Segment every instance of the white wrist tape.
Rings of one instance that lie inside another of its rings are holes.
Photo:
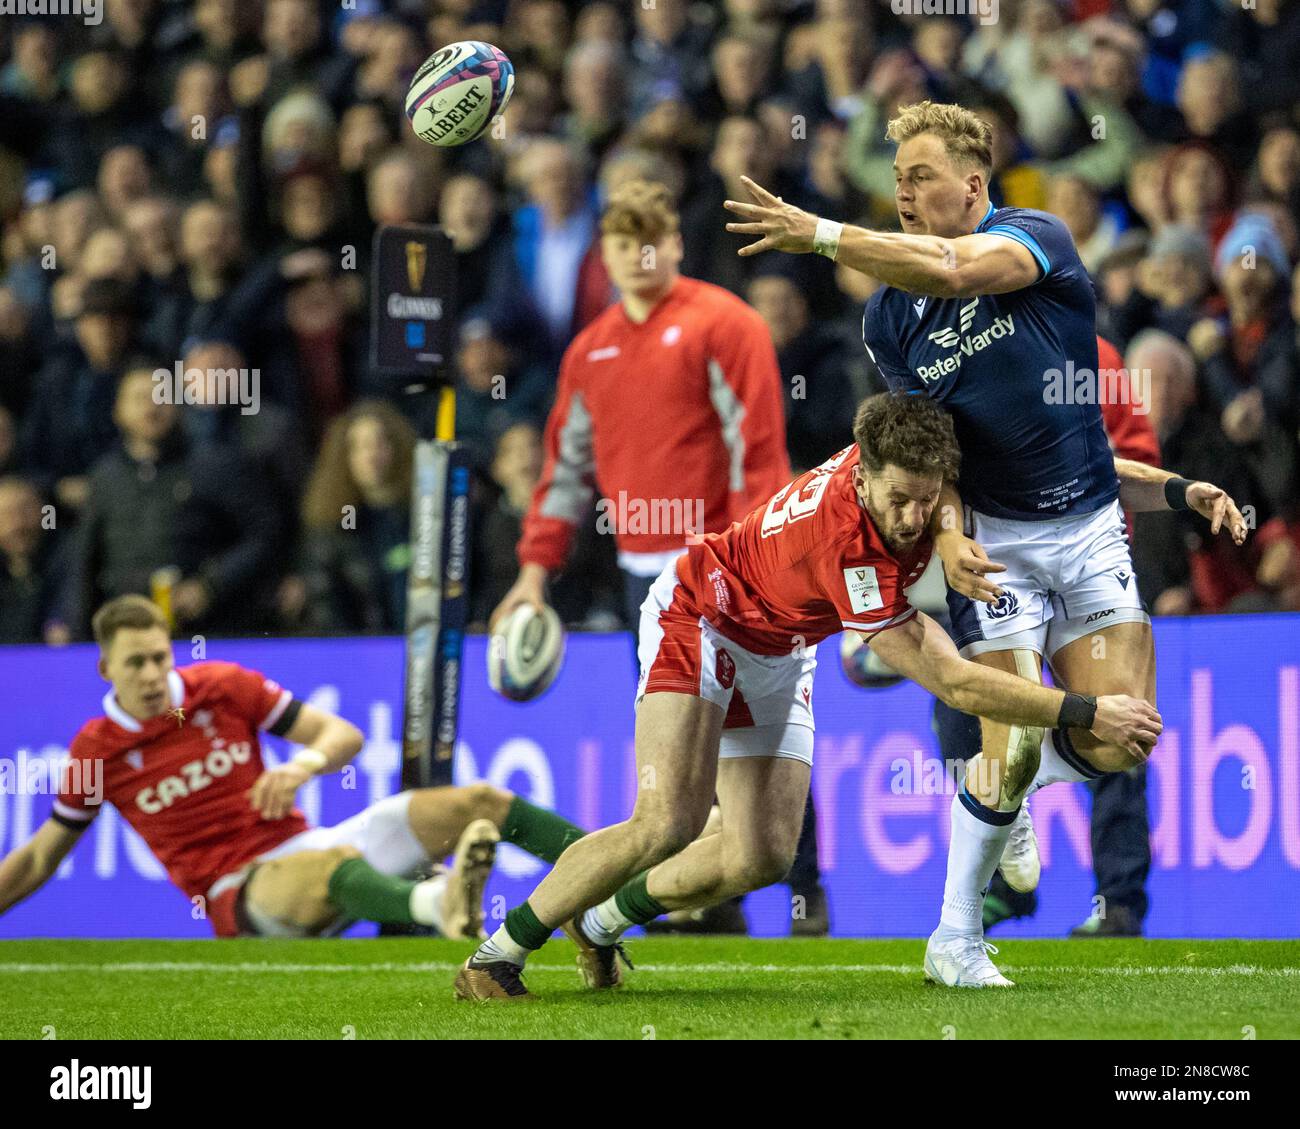
[[[305,769],[314,775],[320,772],[328,764],[328,759],[325,754],[317,750],[309,748],[303,748],[292,756],[292,763],[296,764]]]
[[[819,218],[816,227],[813,239],[813,251],[834,261],[837,255],[839,244],[844,224],[824,218]]]

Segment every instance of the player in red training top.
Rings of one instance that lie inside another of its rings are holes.
[[[789,481],[780,369],[768,329],[758,313],[727,289],[678,274],[683,248],[678,216],[665,186],[635,180],[614,191],[601,217],[601,256],[621,298],[575,336],[565,352],[545,436],[546,460],[518,542],[519,576],[492,616],[493,626],[520,603],[544,604],[546,579],[563,568],[577,529],[589,518],[593,494],[599,485],[598,528],[615,535],[630,625],[635,631],[640,607],[653,579],[682,552],[692,533],[721,531]]]
[[[561,925],[578,942],[584,976],[592,987],[620,983],[616,944],[623,929],[672,909],[706,904],[778,881],[791,864],[809,784],[813,745],[812,686],[816,642],[845,629],[859,630],[888,664],[958,708],[1017,725],[1082,727],[1129,748],[1156,741],[1162,725],[1151,704],[1120,695],[1092,699],[1046,687],[964,660],[941,627],[908,604],[904,590],[923,570],[931,553],[926,527],[944,482],[956,479],[959,455],[950,418],[926,397],[884,394],[865,400],[853,424],[856,443],[802,476],[722,534],[703,536],[658,578],[643,608],[636,734],[638,790],[631,818],[575,842],[525,903],[511,910],[501,928],[480,947],[456,976],[457,995],[472,999],[517,999],[528,994],[519,976],[526,958]],[[722,808],[721,830],[700,838],[715,788]]]
[[[422,789],[387,797],[334,827],[312,828],[294,804],[297,789],[313,776],[339,770],[361,750],[364,736],[353,724],[295,698],[275,682],[230,662],[201,662],[175,670],[166,622],[158,608],[140,595],[110,600],[93,618],[101,676],[113,686],[104,698],[104,716],[88,722],[75,737],[52,814],[31,839],[0,861],[0,913],[39,888],[55,871],[106,802],[113,804],[166,868],[170,878],[205,914],[219,938],[243,935],[308,936],[334,933],[356,920],[433,926],[449,937],[480,937],[481,895],[500,838],[552,862],[582,831],[556,815],[488,784]],[[307,746],[286,763],[267,770],[260,755],[259,730]],[[435,866],[455,848],[452,871]],[[439,871],[421,882],[414,876]]]

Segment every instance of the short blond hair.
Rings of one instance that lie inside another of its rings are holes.
[[[634,179],[621,185],[611,193],[601,218],[600,229],[602,235],[622,234],[635,236],[648,245],[657,244],[662,237],[679,230],[679,217],[673,205],[672,195],[667,185],[643,179]]]
[[[927,100],[900,108],[898,115],[887,124],[886,137],[899,144],[925,133],[933,134],[941,139],[950,158],[954,164],[964,167],[976,166],[987,175],[992,169],[991,147],[992,133],[990,126],[976,114],[956,104],[936,103]]]

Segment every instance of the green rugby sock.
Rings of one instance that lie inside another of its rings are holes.
[[[585,831],[549,810],[534,805],[516,795],[500,828],[502,839],[549,863],[554,863],[569,845],[585,835]]]
[[[541,923],[527,901],[507,913],[504,923],[504,930],[515,943],[527,950],[538,950],[550,937],[553,930]]]
[[[641,925],[667,912],[668,909],[647,892],[647,884],[649,871],[647,870],[634,877],[615,893],[614,900],[617,910],[632,924]]]
[[[331,874],[328,884],[328,898],[346,917],[383,923],[410,924],[415,922],[411,908],[411,893],[417,882],[384,874],[378,871],[362,858],[349,858],[340,863]]]

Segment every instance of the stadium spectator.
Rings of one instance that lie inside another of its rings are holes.
[[[543,320],[549,351],[557,357],[574,332],[574,322],[581,267],[596,233],[596,214],[593,199],[584,184],[586,164],[582,151],[555,140],[540,140],[532,143],[520,159],[519,174],[527,193],[527,202],[515,210],[512,218],[514,247],[517,264],[531,298]]]
[[[434,198],[431,192],[427,166],[412,154],[399,150],[393,150],[379,159],[371,166],[367,180],[366,197],[370,218],[375,225],[427,222],[434,208]]]
[[[1118,344],[1125,345],[1143,328],[1156,327],[1183,340],[1194,324],[1222,307],[1213,301],[1213,281],[1209,241],[1199,230],[1179,224],[1168,224],[1160,229],[1132,268],[1107,272],[1106,307],[1100,313]]]
[[[19,300],[10,286],[0,286],[0,408],[5,410],[11,428],[16,428],[18,419],[25,412],[31,393],[33,380],[38,366],[38,352],[29,331],[31,313]],[[2,460],[0,460],[0,473],[4,473]],[[9,455],[16,458],[16,447]]]
[[[185,433],[195,444],[217,446],[254,476],[274,510],[278,528],[287,532],[295,527],[303,483],[308,469],[307,439],[290,410],[266,398],[261,370],[250,369],[243,354],[228,342],[216,339],[194,342],[183,356],[184,392],[187,409],[182,416]],[[292,539],[280,536],[276,548],[287,549]]]
[[[1073,238],[1081,260],[1090,273],[1095,275],[1106,256],[1114,247],[1119,235],[1118,224],[1114,218],[1103,211],[1100,196],[1096,188],[1080,175],[1062,172],[1052,176],[1047,183],[1047,209],[1064,220]]]
[[[34,103],[50,104],[64,91],[59,72],[58,43],[53,26],[45,22],[29,21],[14,27],[12,42],[12,57],[0,71],[0,90]]]
[[[686,0],[659,0],[654,5],[635,5],[635,29],[631,47],[629,78],[633,116],[639,116],[665,95],[676,96],[689,103],[698,103],[709,83],[709,33],[706,27],[690,22]]]
[[[1278,513],[1289,505],[1300,487],[1300,448],[1295,437],[1300,419],[1300,397],[1294,365],[1295,327],[1288,310],[1285,294],[1290,266],[1276,233],[1264,217],[1246,212],[1222,239],[1216,256],[1215,271],[1227,303],[1227,320],[1205,319],[1192,326],[1186,339],[1202,366],[1209,407],[1219,411],[1223,433],[1241,452],[1267,496],[1269,512]]]
[[[137,120],[136,109],[130,105],[130,77],[124,57],[116,49],[87,51],[73,61],[69,70],[70,104],[57,106],[46,133],[42,164],[59,169],[66,183],[76,187],[88,187],[94,184],[100,163],[105,153],[118,145],[144,140],[151,131]]]
[[[120,444],[96,463],[90,473],[86,501],[78,525],[64,612],[75,637],[88,638],[92,611],[104,600],[129,593],[156,594],[161,587],[179,629],[209,633],[250,633],[266,621],[268,587],[277,575],[279,534],[275,513],[251,468],[218,444],[191,444],[181,426],[181,408],[168,396],[155,396],[157,363],[140,357],[129,364],[118,388],[112,416],[120,432]]]
[[[496,306],[467,310],[460,324],[457,359],[456,416],[457,438],[469,448],[480,469],[487,469],[500,436],[517,423],[528,423],[541,428],[555,388],[547,367],[529,359],[528,340],[513,336],[504,310]]]
[[[593,159],[600,160],[625,129],[626,83],[626,64],[621,48],[607,42],[578,43],[569,53],[564,64],[564,95],[571,110],[558,122],[560,133],[572,144],[581,145]]]
[[[106,152],[99,165],[97,187],[100,200],[114,222],[120,222],[129,206],[149,194],[151,187],[152,172],[146,152],[139,145],[120,145]]]
[[[726,214],[722,207],[725,199],[749,199],[740,178],[745,175],[767,186],[775,193],[794,200],[802,198],[795,183],[774,168],[772,151],[766,147],[764,127],[755,117],[730,115],[719,123],[709,161],[710,174],[690,196],[682,211],[683,271],[687,276],[705,278],[738,294],[742,293],[756,269],[754,260],[737,257],[735,238],[727,233],[719,218]]]
[[[1246,461],[1221,430],[1215,413],[1197,404],[1196,364],[1192,353],[1184,344],[1165,332],[1151,328],[1138,335],[1125,353],[1125,366],[1131,374],[1141,373],[1146,383],[1150,422],[1158,438],[1164,464],[1193,479],[1211,471],[1241,505],[1254,506],[1261,520],[1267,515],[1263,494]],[[1234,598],[1256,591],[1252,544],[1237,548],[1220,539],[1210,540],[1184,510],[1135,514],[1132,541],[1135,572],[1143,579],[1143,596],[1155,615],[1181,615],[1229,610]]]
[[[329,425],[303,500],[303,541],[298,583],[281,592],[281,609],[288,619],[299,619],[309,633],[396,633],[405,629],[406,574],[410,554],[408,542],[411,471],[416,436],[410,424],[390,405],[381,401],[363,401]]]
[[[471,629],[485,630],[492,610],[504,599],[517,577],[518,569],[514,554],[522,532],[522,521],[541,473],[543,461],[541,428],[529,423],[517,422],[506,428],[497,440],[489,472],[490,482],[496,488],[475,521],[473,544],[472,588],[470,617]]]
[[[845,343],[830,327],[812,320],[809,304],[804,295],[803,260],[772,260],[749,284],[746,297],[767,324],[776,351],[784,395],[787,447],[795,474],[819,465],[832,453],[849,445],[852,441],[852,420],[858,402],[847,372]]]
[[[87,283],[81,291],[80,308],[75,319],[75,344],[53,350],[39,372],[20,435],[21,465],[58,504],[76,509],[85,501],[88,487],[87,474],[94,462],[111,448],[117,436],[112,417],[118,383],[137,334],[137,310],[131,290],[114,280],[104,279]]]
[[[1182,69],[1177,92],[1177,104],[1183,119],[1183,139],[1202,144],[1233,169],[1247,169],[1258,139],[1254,117],[1243,111],[1236,65],[1231,56],[1220,52],[1210,52],[1188,60]]]
[[[174,141],[163,149],[164,156],[162,173],[170,191],[185,197],[200,194],[205,188],[205,161],[209,131],[214,130],[228,107],[222,71],[214,62],[195,58],[183,66],[176,75],[171,103],[163,113],[163,125]]]
[[[1165,210],[1168,220],[1191,227],[1205,234],[1215,247],[1231,224],[1236,188],[1231,165],[1215,150],[1202,142],[1186,142],[1169,152],[1164,163],[1164,178]]]
[[[29,644],[54,641],[52,630],[57,613],[57,600],[61,581],[55,562],[54,535],[43,527],[40,494],[32,483],[19,477],[0,477],[0,644]]]

